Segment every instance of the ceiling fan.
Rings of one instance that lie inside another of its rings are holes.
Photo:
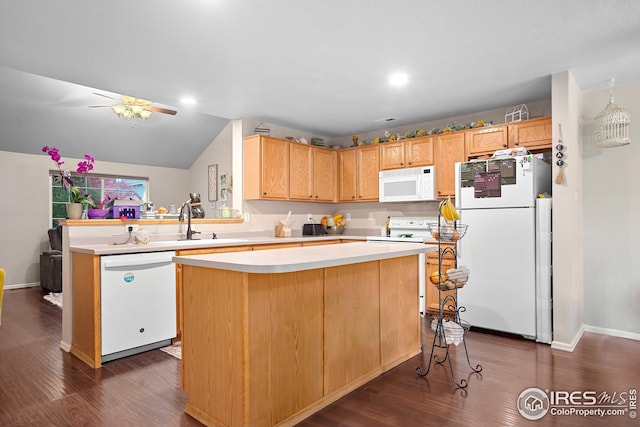
[[[114,105],[93,105],[88,108],[96,108],[111,107],[116,114],[120,117],[130,121],[133,123],[136,120],[145,120],[149,118],[153,112],[157,112],[172,115],[176,115],[177,111],[152,105],[152,102],[147,100],[136,98],[121,94],[120,99],[99,93],[93,91],[93,94],[117,101],[119,102]]]

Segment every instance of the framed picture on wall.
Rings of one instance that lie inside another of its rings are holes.
[[[218,175],[218,164],[208,165],[208,201],[218,201],[218,189],[217,185]]]
[[[220,175],[220,187],[227,187],[227,173],[223,173],[221,174]]]
[[[219,200],[222,201],[226,201],[227,199],[227,188],[225,187],[221,188],[220,189],[220,195]]]

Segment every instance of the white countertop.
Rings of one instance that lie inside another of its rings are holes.
[[[412,243],[395,243],[357,242],[355,243],[272,249],[264,251],[254,251],[212,254],[184,256],[177,256],[173,258],[175,263],[199,267],[214,268],[241,272],[256,273],[282,273],[330,267],[414,255],[437,250],[437,245],[424,245]]]
[[[129,243],[121,245],[110,244],[106,243],[94,244],[70,245],[70,252],[76,252],[97,255],[113,255],[146,252],[169,251],[173,250],[236,246],[248,246],[264,244],[289,243],[330,240],[349,240],[362,241],[366,239],[366,236],[325,235],[323,236],[303,236],[282,238],[270,237],[266,236],[262,237],[230,238],[182,240],[152,241],[146,244]]]

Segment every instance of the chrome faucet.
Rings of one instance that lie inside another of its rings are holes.
[[[187,206],[187,214],[188,222],[186,234],[186,240],[193,240],[193,235],[201,233],[192,229],[191,224],[192,215],[191,210],[191,198],[181,205],[178,221],[183,222],[184,220],[184,210]]]

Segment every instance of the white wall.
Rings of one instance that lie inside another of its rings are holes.
[[[565,181],[561,184],[554,183],[552,188],[553,196],[553,313],[553,338],[552,347],[572,351],[582,335],[583,324],[583,191],[580,131],[582,111],[582,94],[571,73],[563,72],[552,76],[553,140],[557,142],[560,138],[559,129],[561,125],[565,164],[562,170]],[[554,163],[552,171],[553,177],[557,177],[558,167]]]
[[[50,206],[49,171],[56,167],[47,154],[33,155],[0,151],[0,199],[2,203],[0,210],[0,221],[3,225],[3,230],[0,234],[0,265],[6,270],[5,287],[12,287],[39,284],[39,254],[49,248],[47,230],[50,226],[49,217]],[[150,179],[149,197],[157,205],[174,203],[183,198],[184,189],[188,187],[188,170],[106,162],[96,159],[94,173],[147,177]],[[80,159],[64,157],[64,146],[59,146],[66,165],[75,165]]]
[[[615,103],[631,113],[631,144],[623,147],[603,149],[594,146],[592,137],[594,118],[608,104],[609,88],[583,94],[583,110],[584,132],[582,140],[582,151],[584,175],[584,319],[586,329],[622,336],[630,336],[640,340],[640,269],[636,263],[640,258],[640,245],[637,240],[638,232],[635,222],[640,211],[640,186],[638,178],[640,155],[640,82],[613,88]]]

